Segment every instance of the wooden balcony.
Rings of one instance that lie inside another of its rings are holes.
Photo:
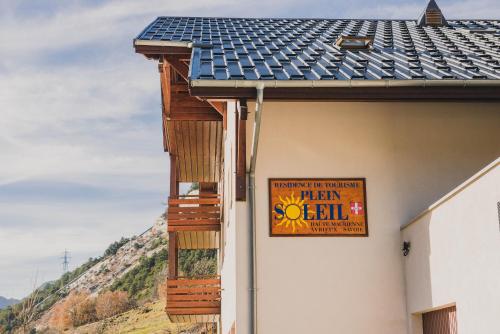
[[[204,194],[202,195],[195,195],[173,196],[169,198],[167,216],[168,232],[177,232],[177,238],[178,248],[183,249],[208,249],[219,248],[219,237],[221,226],[221,199],[219,195],[215,194]]]
[[[221,284],[220,277],[213,277],[211,278],[180,278],[167,280],[167,304],[166,311],[171,321],[177,323],[209,323],[219,321],[221,306]]]

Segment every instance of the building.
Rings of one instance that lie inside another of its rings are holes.
[[[167,313],[173,322],[216,322],[220,334],[366,333],[385,334],[500,333],[500,232],[499,228],[500,174],[500,20],[447,20],[433,0],[418,20],[270,19],[179,17],[158,17],[133,41],[136,52],[158,61],[161,81],[164,146],[171,158],[171,180],[168,216],[170,247]],[[218,248],[220,277],[179,277],[176,261],[178,249]],[[181,182],[200,182],[200,195],[179,196]]]

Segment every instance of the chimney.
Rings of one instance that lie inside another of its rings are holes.
[[[445,18],[440,9],[434,0],[430,0],[425,10],[422,14],[418,20],[418,26],[422,27],[423,26],[446,26],[447,22]]]

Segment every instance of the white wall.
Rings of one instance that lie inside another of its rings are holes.
[[[236,158],[235,119],[236,104],[229,101],[227,110],[228,126],[224,143],[225,154],[224,165],[224,208],[225,212],[223,250],[223,260],[221,264],[222,294],[221,317],[221,333],[226,334],[230,332],[233,322],[237,327],[237,333],[243,333],[248,326],[250,285],[248,277],[249,249],[248,237],[251,232],[251,227],[248,220],[247,202],[237,202],[235,198],[235,186]]]
[[[411,241],[411,251],[405,259],[405,271],[407,283],[407,301],[411,334],[421,334],[419,313],[450,304],[456,304],[457,310],[458,334],[475,333],[500,333],[500,225],[497,204],[500,200],[500,159],[499,159],[432,206],[426,213],[402,230],[402,239]]]
[[[227,334],[232,325],[236,320],[236,306],[237,302],[236,295],[236,286],[237,282],[236,273],[236,264],[237,254],[236,249],[237,245],[236,240],[236,208],[234,204],[234,177],[233,172],[235,164],[234,145],[234,129],[230,127],[230,131],[225,131],[224,150],[224,217],[221,245],[221,264],[220,262],[221,274],[222,301],[221,304],[221,334]],[[232,124],[234,120],[235,102],[228,102],[228,124]]]
[[[367,103],[339,103],[271,102],[265,101],[257,167],[257,250],[258,272],[258,331],[263,334],[286,333],[361,333],[400,334],[406,332],[406,308],[400,238],[400,226],[482,166],[500,155],[499,104]],[[370,236],[366,238],[269,238],[268,197],[267,180],[272,177],[366,177]],[[248,247],[242,247],[237,255],[238,277],[237,290],[242,291],[248,287],[239,281],[247,277]],[[237,311],[237,329],[239,334],[247,334],[248,311]],[[245,203],[237,206],[236,223],[245,222],[248,212]],[[236,238],[247,239],[243,228]],[[233,125],[231,120],[228,124],[228,133]],[[254,112],[254,107],[250,104],[249,111]],[[249,125],[249,138],[252,131]]]

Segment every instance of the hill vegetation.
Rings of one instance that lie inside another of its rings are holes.
[[[168,258],[167,243],[164,234],[153,232],[141,237],[124,238],[111,244],[100,258],[92,258],[76,269],[63,275],[59,279],[44,284],[18,304],[0,311],[0,333],[32,333],[45,332],[48,326],[53,329],[74,331],[83,325],[91,323],[109,323],[109,319],[115,318],[124,312],[142,308],[144,304],[161,302],[162,286],[166,278]],[[216,252],[212,250],[180,250],[179,255],[179,264],[180,274],[186,276],[206,276],[216,274]],[[108,279],[95,289],[95,277],[100,275]],[[29,305],[33,306],[31,310],[33,314],[31,318],[23,316],[26,312]],[[154,317],[163,319],[159,324],[169,320],[163,312]],[[143,254],[136,259],[132,256]],[[166,230],[163,225],[159,230]]]
[[[8,306],[16,304],[20,301],[13,298],[7,298],[0,296],[0,310]]]

